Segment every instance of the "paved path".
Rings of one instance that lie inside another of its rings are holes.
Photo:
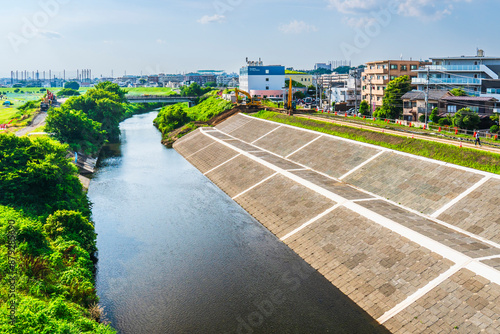
[[[310,116],[297,114],[296,117],[306,118],[311,119],[342,125],[355,128],[363,129],[367,129],[371,131],[390,134],[401,136],[409,138],[413,138],[430,141],[442,143],[451,145],[460,146],[460,141],[450,139],[438,138],[430,136],[409,133],[401,131],[392,130],[384,129],[367,125],[358,124],[349,122],[345,122],[334,119],[315,116]],[[463,147],[475,149],[488,152],[496,153],[500,154],[500,148],[496,148],[487,146],[478,147],[468,142],[462,142]]]

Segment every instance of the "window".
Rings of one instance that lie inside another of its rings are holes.
[[[417,70],[418,68],[418,66],[416,65],[411,65],[410,69],[413,70]]]
[[[381,69],[381,65],[379,65],[378,64],[377,69]]]
[[[269,70],[265,70],[265,74],[269,74]]]
[[[384,64],[383,69],[387,69],[387,65],[385,65]]]
[[[377,76],[377,80],[381,80],[381,76]]]
[[[388,79],[388,76],[384,76],[383,79],[386,80]]]
[[[269,90],[269,86],[266,86],[266,90]]]
[[[457,106],[455,105],[448,105],[447,110],[448,113],[456,113],[457,109]]]
[[[392,76],[391,75],[390,80],[392,80],[396,79],[396,76]]]
[[[397,70],[398,68],[398,66],[393,64],[394,65],[390,65],[390,69],[393,70]]]
[[[266,78],[266,82],[269,82],[269,78]]]
[[[407,65],[401,65],[401,71],[407,71]]]

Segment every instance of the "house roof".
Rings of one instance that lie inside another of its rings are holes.
[[[447,96],[442,99],[442,100],[451,102],[454,101],[474,102],[494,102],[499,101],[495,98],[491,97],[480,96],[482,97],[470,96]]]
[[[421,100],[425,100],[425,92],[423,91],[419,91],[416,90],[408,92],[402,96],[402,100],[408,100],[412,101]],[[446,90],[429,90],[429,100],[439,100],[448,95],[450,93]]]

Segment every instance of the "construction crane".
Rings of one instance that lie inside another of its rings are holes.
[[[249,106],[261,106],[262,104],[262,103],[259,98],[256,97],[252,98],[250,94],[248,92],[235,88],[235,92],[237,101],[239,101],[239,94],[241,94],[247,97],[249,101],[246,102],[246,105]]]

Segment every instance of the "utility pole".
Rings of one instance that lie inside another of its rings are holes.
[[[370,98],[370,106],[371,116],[373,116],[373,112],[374,112],[373,108],[372,99],[372,78],[370,74],[369,76],[369,82]]]
[[[355,113],[357,113],[358,106],[357,93],[357,86],[358,70],[356,69],[351,71],[351,74],[354,78],[354,85],[355,109]]]
[[[430,73],[430,69],[428,66],[427,71],[427,80],[425,98],[425,124],[427,127],[427,118],[429,106],[428,100],[429,102],[429,89]]]

